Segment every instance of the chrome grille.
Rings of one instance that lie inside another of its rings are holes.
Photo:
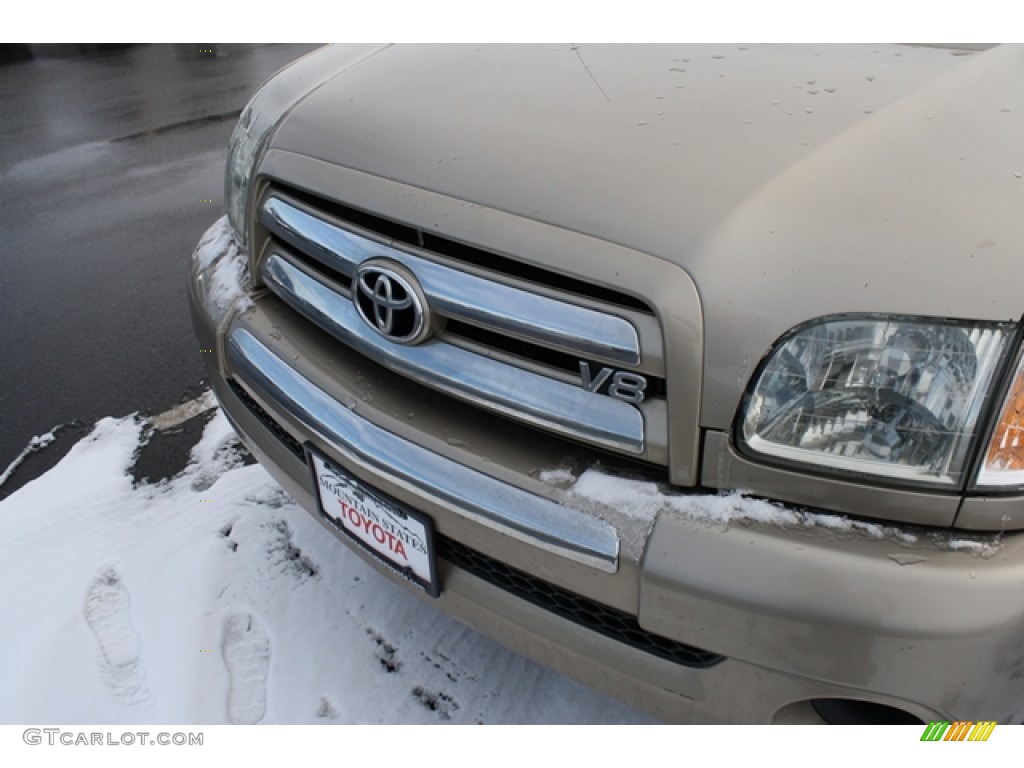
[[[271,236],[263,247],[259,274],[266,285],[294,309],[345,344],[378,363],[435,390],[524,423],[607,450],[665,464],[665,409],[663,381],[644,367],[640,335],[628,317],[631,311],[619,307],[595,308],[593,300],[573,301],[552,296],[550,291],[533,291],[497,273],[493,278],[477,269],[461,269],[425,249],[383,241],[379,235],[341,220],[302,199],[272,188],[261,200],[258,220]],[[408,270],[415,277],[432,312],[451,323],[452,331],[446,330],[418,345],[400,345],[386,339],[361,319],[351,299],[351,282],[360,265],[372,259],[384,259]],[[646,373],[653,382],[651,397],[636,405],[582,388],[579,374],[564,363],[568,360],[585,361],[622,370]]]

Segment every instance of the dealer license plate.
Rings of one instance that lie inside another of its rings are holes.
[[[323,457],[310,447],[306,446],[307,457],[313,470],[321,513],[356,542],[435,597],[439,594],[433,544],[433,529],[431,520],[426,516],[409,509],[358,480]]]

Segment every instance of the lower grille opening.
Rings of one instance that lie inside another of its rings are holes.
[[[272,418],[248,393],[236,380],[228,378],[227,382],[230,389],[247,407],[260,422],[264,426],[277,437],[280,442],[305,465],[306,461],[305,452],[301,444]]]
[[[722,656],[655,635],[640,627],[635,617],[576,594],[514,568],[455,541],[439,535],[436,539],[439,557],[460,568],[516,596],[568,620],[612,639],[669,661],[693,668],[707,668],[723,660]]]

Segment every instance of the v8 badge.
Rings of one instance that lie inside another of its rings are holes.
[[[587,391],[606,395],[629,403],[641,403],[644,399],[647,381],[644,376],[626,371],[619,371],[606,367],[601,367],[594,375],[588,362],[580,360],[579,364],[582,386]]]

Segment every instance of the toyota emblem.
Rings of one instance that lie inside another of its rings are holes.
[[[411,273],[399,264],[383,260],[374,259],[363,263],[358,268],[354,277],[352,295],[357,312],[367,324],[383,336],[394,342],[402,344],[415,344],[424,340],[428,334],[430,325],[427,316],[427,307],[419,287]]]

